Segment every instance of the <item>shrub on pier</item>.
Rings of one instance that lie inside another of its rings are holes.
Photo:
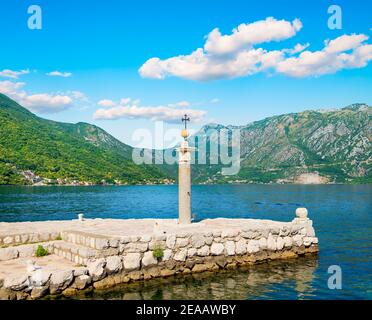
[[[38,257],[47,256],[49,254],[48,250],[43,247],[42,245],[38,245],[38,246],[35,252],[35,256]]]
[[[155,249],[154,247],[153,254],[154,258],[156,258],[157,260],[161,260],[159,259],[163,258],[164,254],[164,250],[160,247],[156,247]]]

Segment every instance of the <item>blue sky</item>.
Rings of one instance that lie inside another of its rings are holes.
[[[239,125],[273,115],[312,109],[340,107],[356,102],[372,103],[372,67],[370,61],[370,47],[372,3],[368,1],[228,1],[70,1],[46,1],[2,0],[0,14],[1,45],[0,54],[0,91],[10,93],[32,111],[43,117],[59,121],[74,122],[82,121],[96,124],[126,143],[134,144],[132,134],[138,128],[154,129],[154,117],[148,116],[152,112],[167,121],[166,127],[175,128],[178,110],[190,110],[198,122],[191,125],[196,129],[208,122]],[[296,44],[310,44],[302,51],[319,52],[325,47],[324,41],[352,35],[362,35],[358,39],[346,38],[344,42],[358,42],[352,49],[330,54],[306,69],[300,61],[293,67],[291,58],[297,59],[302,53],[284,53],[279,50],[293,49]],[[242,53],[258,49],[268,52],[275,51],[280,56],[274,66],[257,70],[257,64],[250,65],[243,55],[239,60],[248,71],[244,72],[232,62]],[[265,24],[284,29],[279,39],[260,41],[252,40],[252,33],[232,36],[232,30],[242,24],[249,25],[259,33],[260,27],[253,23],[266,20]],[[42,8],[42,30],[29,30],[27,8],[34,3]],[[327,9],[333,3],[342,8],[342,29],[330,30],[327,24],[329,16]],[[203,48],[201,60],[190,64],[189,56],[199,48]],[[333,61],[342,54],[350,54],[352,59],[340,66]],[[220,31],[217,39],[206,38],[216,27]],[[156,62],[146,65],[145,73],[140,71],[150,58],[160,58]],[[120,104],[120,100],[129,97],[132,101]],[[186,60],[188,64],[185,70],[179,70]],[[46,75],[57,70],[60,76]],[[224,35],[229,37],[227,45],[222,39]],[[34,103],[45,104],[44,108],[38,108]],[[101,116],[93,115],[102,108]],[[297,26],[294,19],[299,19],[301,26]],[[277,21],[285,21],[287,25],[280,25]],[[273,16],[274,22],[265,19]]]

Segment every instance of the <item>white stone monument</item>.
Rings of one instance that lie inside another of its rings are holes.
[[[185,124],[185,128],[182,130],[181,135],[184,139],[181,143],[181,147],[175,150],[179,153],[179,177],[178,181],[179,187],[179,224],[191,224],[191,152],[196,150],[195,148],[189,147],[187,139],[189,135],[187,128],[187,121],[190,121],[186,114],[182,120]]]

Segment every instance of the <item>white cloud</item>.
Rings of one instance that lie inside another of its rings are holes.
[[[70,72],[63,72],[57,71],[53,71],[45,74],[49,76],[66,77],[64,78],[72,76],[72,73]]]
[[[132,104],[137,106],[138,105],[140,104],[140,99],[136,99],[132,101]]]
[[[207,54],[201,49],[198,49],[188,56],[179,56],[162,61],[157,58],[150,59],[140,68],[140,74],[144,77],[149,77],[157,79],[163,79],[166,77],[171,75],[186,79],[204,81],[216,79],[233,78],[253,74],[259,71],[259,66],[262,56],[266,54],[265,50],[261,49],[253,49],[239,52],[233,57],[226,59],[217,59]]]
[[[269,52],[261,48],[255,49],[252,45],[260,43],[272,41],[277,41],[289,38],[295,35],[297,31],[301,29],[302,25],[301,20],[295,19],[292,23],[284,20],[278,20],[270,17],[265,20],[258,21],[248,24],[242,24],[235,29],[231,35],[222,35],[218,29],[214,29],[208,36],[204,48],[198,48],[189,55],[182,55],[164,60],[155,57],[146,61],[139,70],[142,77],[159,79],[163,79],[168,76],[174,76],[187,79],[204,81],[216,79],[232,78],[250,75],[258,72],[262,69],[260,65],[262,61],[269,67],[272,63],[270,60],[276,61],[281,55],[280,51],[275,51]]]
[[[100,105],[106,107],[103,109],[98,109],[93,116],[95,120],[113,120],[122,118],[137,119],[149,119],[154,121],[161,120],[159,121],[174,122],[179,121],[186,112],[188,114],[193,122],[200,122],[206,114],[206,111],[187,108],[185,101],[172,104],[156,106],[139,106],[139,101],[134,101],[130,104],[115,103],[111,100],[104,99],[98,102],[109,101],[115,105],[110,108],[108,108],[101,103]]]
[[[252,75],[256,73],[273,70],[294,77],[317,76],[323,74],[332,73],[345,68],[364,67],[370,59],[370,45],[363,43],[369,38],[363,34],[344,35],[333,40],[327,41],[324,49],[319,51],[304,51],[309,47],[309,43],[303,44],[297,44],[293,49],[269,50],[262,48],[255,48],[254,45],[266,42],[284,40],[294,36],[302,27],[301,21],[297,19],[291,22],[272,18],[247,24],[243,24],[234,29],[230,35],[222,35],[218,29],[214,29],[207,37],[204,47],[197,49],[189,55],[181,55],[162,60],[157,57],[148,59],[139,70],[140,76],[155,79],[162,79],[171,76],[192,80],[205,81],[220,79],[228,79]]]
[[[99,101],[98,102],[97,104],[102,107],[113,107],[117,104],[113,101],[108,99],[104,99]]]
[[[33,94],[29,95],[26,91],[21,89],[24,87],[25,83],[21,82],[0,81],[0,92],[8,96],[18,102],[22,106],[27,108],[32,111],[42,113],[55,113],[60,112],[72,106],[73,104],[73,99],[70,95],[56,94],[46,94],[48,93]]]
[[[68,96],[72,98],[74,107],[76,107],[78,111],[83,111],[91,107],[93,107],[95,106],[83,92],[75,90],[71,91],[68,91],[64,93],[63,92],[60,94]]]
[[[67,92],[72,98],[80,100],[87,100],[87,98],[85,94],[83,92],[79,91],[69,91]]]
[[[244,48],[250,48],[252,45],[272,41],[278,41],[292,37],[302,28],[302,24],[299,19],[295,19],[292,23],[284,20],[277,20],[271,16],[263,20],[247,24],[240,24],[237,28],[233,29],[231,35],[222,35],[217,27],[208,35],[207,40],[204,46],[205,52],[218,55],[234,53]]]
[[[102,107],[109,108],[121,106],[125,106],[132,105],[139,106],[140,102],[140,99],[131,100],[133,99],[129,97],[125,98],[121,98],[119,102],[116,102],[110,99],[103,99],[97,102],[98,105]],[[192,104],[189,102],[184,100],[174,103],[170,103],[164,106],[171,108],[186,108],[190,106]]]
[[[131,98],[127,97],[129,98],[123,98],[120,100],[120,104],[123,105],[127,105],[131,100]]]
[[[127,97],[129,98],[122,98],[118,103],[110,99],[103,99],[97,102],[98,105],[105,108],[110,108],[118,106],[124,106],[128,105],[131,101],[131,98]],[[138,105],[140,101],[137,99],[132,102],[133,105]]]
[[[215,103],[219,103],[220,101],[220,99],[216,98],[214,98],[210,100],[210,103],[215,104]]]
[[[363,34],[354,34],[350,35],[343,35],[335,39],[330,41],[328,40],[325,41],[325,45],[326,45],[324,49],[327,53],[342,53],[340,52],[351,50],[356,48],[360,46],[362,42],[368,39],[368,36],[367,36]]]
[[[100,109],[96,111],[94,115],[94,119],[99,120],[112,120],[121,118],[140,119],[149,119],[155,121],[178,122],[186,112],[193,122],[201,122],[207,111],[200,110],[188,109],[176,109],[164,106],[148,107],[141,107],[132,105],[134,106],[120,107],[116,107],[109,109]]]
[[[53,95],[42,93],[44,94],[37,94],[26,96],[23,99],[20,104],[25,107],[33,111],[44,113],[56,113],[64,110],[72,106],[72,98],[68,96],[64,95]]]
[[[363,34],[353,34],[351,35],[343,35],[331,41],[327,41],[325,46],[322,50],[316,51],[304,51],[297,57],[291,57],[281,61],[276,66],[276,71],[293,77],[319,76],[325,74],[331,74],[343,69],[365,67],[368,63],[368,61],[372,60],[372,45],[362,43],[369,38]]]
[[[311,45],[308,43],[305,44],[296,44],[294,48],[290,49],[283,49],[282,52],[287,53],[291,55],[293,55],[303,51]]]
[[[187,101],[178,101],[180,102],[170,104],[167,106],[176,108],[178,107],[182,108],[186,108],[190,106],[190,103]]]
[[[14,71],[9,69],[5,69],[1,71],[0,72],[0,76],[2,77],[6,77],[16,79],[21,75],[28,74],[31,72],[27,69],[27,70]]]
[[[16,92],[26,84],[22,82],[14,82],[6,80],[7,81],[0,81],[0,92],[6,95],[12,95],[18,93]]]

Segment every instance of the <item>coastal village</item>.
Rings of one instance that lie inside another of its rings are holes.
[[[30,170],[24,171],[19,171],[29,184],[33,186],[45,186],[49,185],[72,186],[90,186],[97,185],[93,183],[85,181],[80,181],[72,179],[52,179],[40,177]],[[166,185],[175,184],[175,180],[166,178],[162,179],[154,180],[145,180],[141,183],[137,184],[144,185],[154,185],[161,184]],[[114,180],[114,184],[108,182],[102,179],[99,185],[129,185],[129,182],[123,182],[118,180]]]

